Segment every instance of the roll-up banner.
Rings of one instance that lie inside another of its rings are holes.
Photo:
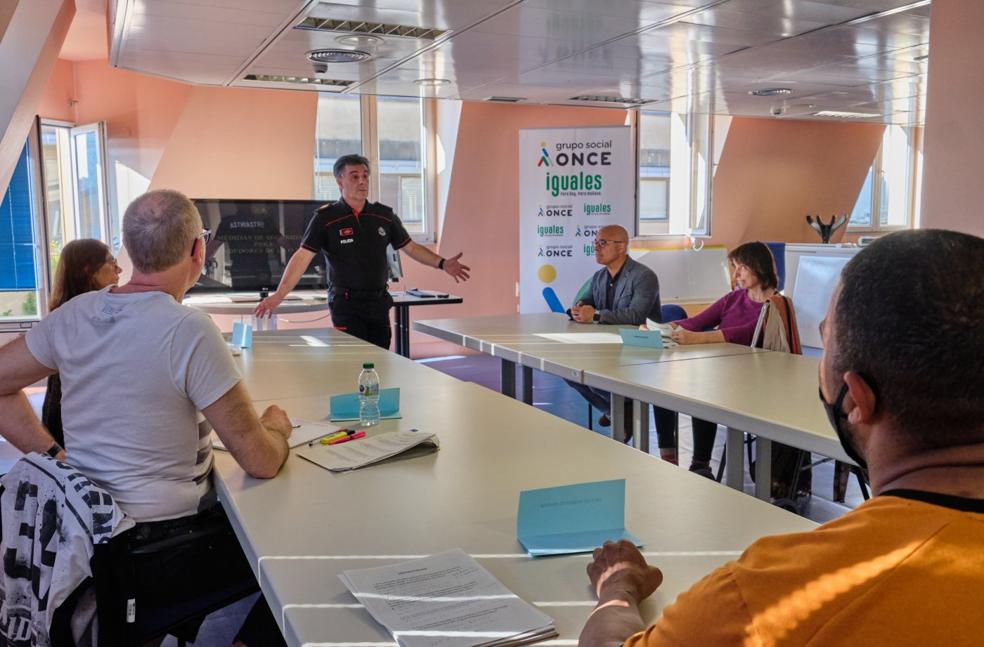
[[[592,242],[601,226],[619,223],[633,236],[636,210],[634,154],[629,126],[595,127],[520,130],[519,154],[520,218],[520,313],[546,312],[569,307],[581,288],[600,267],[595,260]]]

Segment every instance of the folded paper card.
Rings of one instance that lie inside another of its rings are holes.
[[[251,348],[252,344],[252,337],[253,329],[251,324],[246,324],[242,322],[234,322],[233,325],[231,344],[240,348]]]
[[[346,394],[334,395],[330,397],[330,421],[338,421],[359,420],[359,393],[348,393]],[[380,417],[388,419],[400,418],[400,388],[381,388],[379,396]]]
[[[624,518],[625,486],[623,479],[521,491],[517,522],[517,537],[531,557],[589,552],[602,545],[605,541],[625,539],[641,547],[641,542],[625,528]]]
[[[622,339],[624,345],[654,348],[660,349],[664,347],[662,337],[660,333],[655,331],[645,331],[629,328],[620,328],[619,333]]]

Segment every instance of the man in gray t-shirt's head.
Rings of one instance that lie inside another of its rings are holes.
[[[0,433],[21,451],[47,452],[63,458],[113,495],[125,512],[139,522],[171,519],[194,514],[213,501],[210,482],[212,459],[209,431],[213,428],[239,464],[252,476],[266,478],[275,476],[288,455],[287,439],[292,427],[283,409],[271,405],[258,418],[222,336],[206,314],[181,306],[181,299],[201,274],[208,235],[193,204],[179,192],[159,189],[140,196],[127,208],[123,221],[123,241],[133,265],[132,278],[123,285],[82,294],[58,308],[24,336],[0,348]],[[32,411],[21,389],[57,372],[62,379],[65,449],[59,448]]]

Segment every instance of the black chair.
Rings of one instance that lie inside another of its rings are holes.
[[[170,634],[179,637],[179,646],[187,644],[180,637],[187,627],[197,627],[208,614],[259,591],[258,587],[236,539],[228,525],[217,522],[188,532],[151,542],[136,542],[133,529],[121,534],[106,544],[96,547],[92,564],[97,603],[99,642],[104,645],[139,645]],[[241,583],[205,593],[209,583],[203,581],[193,599],[177,601],[167,599],[168,583],[194,577],[194,560],[228,560],[231,568],[241,569],[244,574]]]

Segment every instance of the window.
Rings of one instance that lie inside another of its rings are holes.
[[[922,141],[920,128],[889,125],[885,130],[880,148],[860,190],[849,221],[849,229],[861,231],[883,231],[910,227],[918,218],[918,213],[921,173]]]
[[[314,198],[318,200],[336,200],[341,196],[333,174],[333,164],[338,157],[347,154],[362,154],[363,148],[361,105],[359,97],[320,94],[318,99],[314,177]]]
[[[41,170],[44,189],[43,196],[46,208],[49,270],[53,275],[63,246],[74,239],[91,238],[101,240],[111,247],[115,255],[121,247],[121,226],[118,213],[112,213],[107,207],[104,155],[104,124],[100,123],[74,127],[70,124],[42,121],[40,127]]]
[[[713,157],[712,134],[714,118],[710,115],[640,111],[637,119],[639,172],[638,177],[639,218],[638,236],[666,235],[679,236],[694,234],[705,235],[710,234],[710,192],[713,169],[708,161]]]
[[[373,174],[370,198],[391,206],[400,217],[408,231],[418,240],[433,240],[431,187],[435,184],[428,171],[429,135],[432,129],[428,128],[430,107],[425,100],[409,97],[340,96],[325,93],[319,97],[318,110],[317,143],[314,178],[314,198],[322,200],[335,200],[341,196],[333,176],[333,163],[342,154],[359,153],[368,157],[373,164]]]
[[[41,278],[37,270],[38,266],[37,245],[38,236],[36,231],[37,211],[35,207],[35,190],[30,147],[26,144],[16,165],[8,187],[0,203],[0,322],[38,318],[42,309],[39,305]]]

